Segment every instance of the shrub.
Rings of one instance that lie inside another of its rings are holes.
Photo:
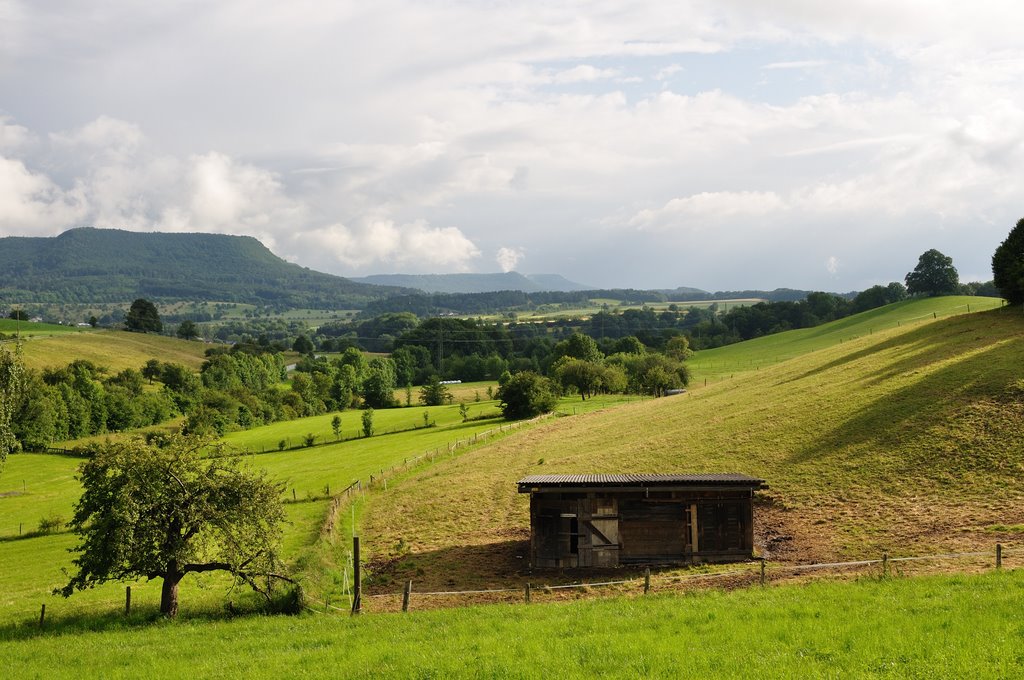
[[[38,526],[39,533],[44,534],[50,534],[55,532],[64,526],[65,522],[62,516],[56,514],[52,514],[40,519]]]
[[[499,388],[497,396],[501,403],[501,407],[504,417],[509,420],[532,417],[553,410],[558,401],[557,388],[551,380],[531,371],[523,371],[511,377]]]

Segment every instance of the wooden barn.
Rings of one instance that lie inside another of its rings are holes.
[[[530,562],[533,568],[610,567],[632,564],[722,562],[750,559],[753,549],[753,513],[752,500],[754,492],[767,486],[763,480],[740,474],[718,474],[537,475],[525,477],[518,482],[518,492],[530,494],[531,537]]]

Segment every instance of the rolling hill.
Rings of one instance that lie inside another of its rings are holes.
[[[515,492],[515,481],[527,474],[737,471],[764,478],[771,484],[758,507],[757,546],[768,559],[795,562],[954,550],[989,548],[997,541],[1019,542],[1024,522],[1024,383],[1019,368],[1024,362],[1024,316],[1009,308],[942,318],[932,318],[931,306],[942,302],[922,300],[889,309],[888,313],[926,319],[842,339],[842,330],[858,323],[857,316],[812,331],[837,333],[831,342],[770,366],[756,366],[682,395],[554,421],[424,471],[372,501],[364,531],[373,554],[392,564],[391,579],[409,578],[410,568],[423,588],[443,587],[447,580],[474,587],[494,587],[516,573],[529,526],[527,499]],[[771,337],[783,357],[787,340],[806,343],[806,333],[796,331]],[[742,344],[733,347],[733,361],[743,365]],[[873,326],[885,311],[858,320]],[[407,556],[395,552],[394,545],[412,546]],[[764,350],[762,342],[745,345],[754,353]]]
[[[43,535],[31,531],[39,518],[68,514],[78,489],[73,458],[29,454],[14,456],[0,480],[0,572],[6,576],[0,599],[0,641],[13,676],[189,677],[214,673],[266,677],[302,672],[307,675],[480,677],[729,676],[758,672],[779,676],[951,675],[957,677],[1018,677],[1024,663],[1019,646],[1020,557],[1024,542],[1024,391],[1024,319],[1019,308],[960,314],[958,299],[915,301],[808,331],[796,331],[715,351],[714,361],[731,362],[733,377],[718,376],[687,395],[642,401],[536,424],[390,478],[340,514],[342,540],[359,524],[369,572],[364,616],[349,617],[344,599],[310,599],[303,617],[241,616],[223,610],[226,597],[238,605],[244,594],[211,577],[188,581],[185,616],[174,623],[154,620],[159,583],[132,583],[132,615],[125,616],[123,584],[111,584],[61,600],[48,594],[66,578],[59,571],[75,538],[66,532]],[[526,574],[516,556],[529,532],[524,499],[514,482],[526,473],[708,471],[725,469],[764,476],[771,484],[757,507],[759,552],[775,564],[954,550],[1007,546],[1014,562],[1001,572],[911,579],[878,577],[690,593],[640,593],[641,579],[630,584],[627,597],[571,602],[585,591],[535,590],[535,603],[425,612],[432,590],[576,578],[576,574]],[[444,444],[446,426],[467,438],[491,423],[461,423],[454,412],[438,418],[440,427],[252,457],[251,464],[271,470],[299,491],[290,497],[287,551],[318,543],[327,500],[321,490],[405,461],[398,439],[417,439],[417,451]],[[304,560],[301,569],[323,568],[322,583],[304,581],[315,596],[348,584],[344,551],[332,546],[333,564]],[[416,602],[409,614],[379,614],[408,577],[416,583]],[[326,417],[286,424],[326,435]],[[393,416],[407,420],[416,412],[399,409]],[[46,626],[40,626],[40,603],[46,603]]]
[[[334,309],[359,307],[372,300],[407,291],[355,282],[342,277],[316,272],[280,259],[253,237],[190,233],[144,233],[110,229],[76,228],[52,238],[16,237],[0,238],[0,302],[121,302],[143,297],[160,301],[182,300],[236,302],[283,307]]]

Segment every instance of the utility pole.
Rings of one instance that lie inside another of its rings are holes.
[[[443,373],[443,320],[438,316],[438,371],[439,375]]]

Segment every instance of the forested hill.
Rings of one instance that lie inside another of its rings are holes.
[[[316,272],[280,259],[254,237],[191,233],[142,233],[110,229],[78,228],[50,238],[16,237],[0,238],[0,299],[19,302],[119,302],[141,297],[157,300],[202,300],[253,303],[280,307],[351,308],[407,290],[354,282],[345,278]]]

